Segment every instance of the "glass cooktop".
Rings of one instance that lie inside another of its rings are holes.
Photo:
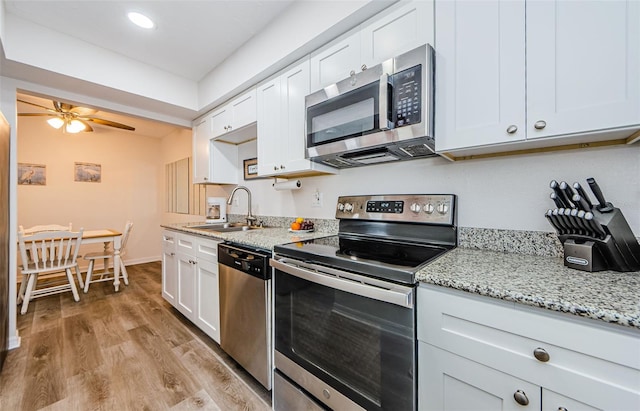
[[[407,284],[415,284],[415,273],[430,261],[448,251],[452,247],[420,244],[392,240],[336,235],[332,236],[307,240],[275,246],[274,250],[278,255],[349,271],[369,276]]]

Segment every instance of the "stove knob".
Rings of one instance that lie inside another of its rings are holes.
[[[410,210],[415,213],[419,213],[420,212],[422,208],[420,204],[414,203],[413,202],[410,206]]]
[[[435,208],[434,208],[433,204],[429,203],[426,203],[423,208],[424,212],[428,214],[432,214],[433,213]]]
[[[345,203],[344,206],[344,211],[347,212],[352,212],[353,210],[353,205],[350,203]]]
[[[338,203],[337,207],[338,211],[343,212],[345,208],[344,204],[340,203]]]
[[[438,213],[442,214],[446,214],[449,210],[449,205],[445,203],[440,203],[439,205],[438,203],[437,209]]]

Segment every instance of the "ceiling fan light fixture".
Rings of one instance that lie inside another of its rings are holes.
[[[129,12],[127,15],[130,21],[131,21],[138,26],[142,28],[149,29],[151,29],[155,27],[155,23],[148,17],[138,12]]]
[[[64,120],[58,117],[54,117],[52,118],[47,120],[47,123],[54,128],[57,129],[61,128],[64,124]]]
[[[68,133],[78,133],[83,131],[87,127],[80,121],[75,119],[68,122],[67,122],[65,130]]]

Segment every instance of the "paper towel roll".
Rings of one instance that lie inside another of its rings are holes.
[[[301,188],[301,184],[300,180],[288,180],[290,181],[281,182],[277,182],[273,183],[273,185],[274,189],[279,191],[286,190],[297,190]]]

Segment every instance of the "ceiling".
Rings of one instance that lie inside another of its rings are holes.
[[[128,1],[106,0],[4,0],[7,13],[133,59],[193,81],[198,81],[259,32],[296,0],[158,0],[148,1],[132,0]],[[125,15],[130,11],[142,12],[156,22],[156,28],[148,30],[135,27]]]
[[[155,0],[151,1],[83,0],[4,0],[6,13],[70,36],[196,82],[202,78],[266,26],[296,0]],[[176,130],[176,126],[127,115],[101,110],[94,116],[136,127],[135,134],[161,138]],[[156,23],[156,29],[146,30],[136,27],[128,19],[126,15],[130,10],[145,13]],[[20,95],[19,98],[52,108],[51,100],[29,95]],[[18,113],[34,113],[47,111],[30,105],[18,103]],[[109,127],[97,125],[94,132],[105,132],[116,130]],[[20,117],[25,121],[44,121],[44,117]],[[62,101],[78,106],[96,108],[82,102]]]
[[[94,130],[93,133],[98,133],[102,134],[111,132],[126,133],[130,133],[136,136],[142,136],[156,138],[162,138],[180,129],[179,126],[122,114],[106,111],[80,103],[61,101],[76,106],[98,109],[91,116],[124,124],[135,128],[135,131],[128,131],[101,125],[96,123],[89,123]],[[52,100],[36,96],[19,93],[16,99],[26,101],[53,109],[53,105]],[[17,107],[18,113],[48,113],[48,111],[22,102],[18,102]],[[49,117],[20,117],[20,121],[38,121],[44,123]]]

